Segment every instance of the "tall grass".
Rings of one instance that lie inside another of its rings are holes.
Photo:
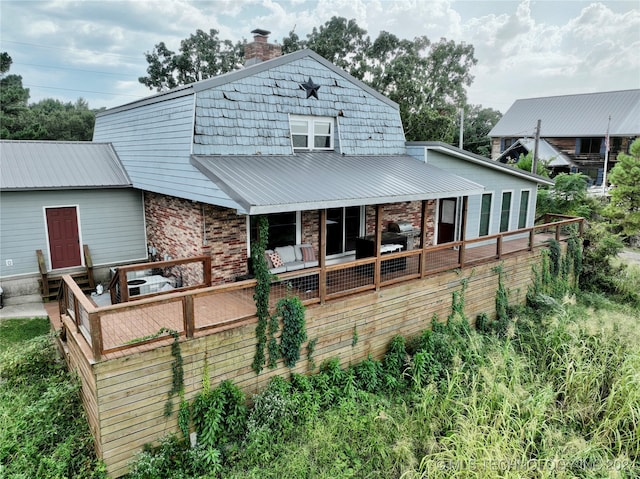
[[[79,396],[79,383],[67,371],[50,336],[42,335],[30,340],[20,342],[0,353],[0,477],[17,478],[94,478],[105,477],[104,466],[97,461],[93,448],[93,442]]]

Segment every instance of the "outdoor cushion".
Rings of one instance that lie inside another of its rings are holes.
[[[301,258],[300,259],[306,263],[309,262],[317,261],[317,259],[314,248],[308,244],[302,244],[297,247],[301,254]]]
[[[264,255],[265,260],[267,264],[267,267],[270,269],[274,267],[270,256],[273,252],[273,250],[265,250]]]
[[[293,246],[282,246],[275,248],[275,252],[277,252],[282,260],[283,263],[290,263],[296,261],[295,251]],[[278,266],[275,263],[274,261],[274,266]]]
[[[302,261],[295,261],[291,262],[285,263],[286,270],[289,271],[294,271],[299,270],[305,268],[305,263]]]
[[[284,266],[284,262],[276,248],[276,251],[273,252],[269,254],[269,257],[274,268],[278,268]]]

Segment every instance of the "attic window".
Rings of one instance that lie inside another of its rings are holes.
[[[290,125],[293,150],[332,150],[334,145],[333,136],[333,119],[328,117],[316,117],[290,116]]]

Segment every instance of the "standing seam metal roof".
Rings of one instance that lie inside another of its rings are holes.
[[[640,89],[525,99],[519,99],[512,105],[489,133],[489,137],[521,137],[534,134],[537,120],[541,120],[541,137],[604,137],[607,131],[609,115],[611,118],[609,132],[611,136],[640,136]]]
[[[41,141],[23,141],[1,140],[0,145],[0,189],[5,190],[34,190],[100,188],[131,187],[131,182],[111,143]]]
[[[256,214],[388,203],[480,194],[483,190],[483,186],[458,176],[446,172],[409,156],[346,156],[333,152],[306,152],[283,156],[191,156],[191,163],[213,181],[243,208],[239,213]]]

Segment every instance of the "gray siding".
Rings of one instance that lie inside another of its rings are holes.
[[[183,198],[235,208],[236,204],[194,167],[189,162],[192,146],[194,95],[190,94],[121,111],[97,116],[94,134],[94,141],[108,141],[112,143],[127,171],[134,187],[141,189]]]
[[[330,117],[338,120],[336,150],[347,155],[387,155],[404,154],[405,150],[403,130],[398,109],[393,107],[309,56],[252,75],[199,92],[196,101],[196,119],[194,141],[194,155],[288,155],[292,153],[289,125],[289,115],[302,115]],[[319,85],[318,98],[306,98],[306,93],[299,86],[310,78]]]
[[[522,190],[530,190],[529,206],[527,214],[527,227],[532,226],[535,218],[535,207],[537,195],[537,183],[533,180],[528,180],[514,176],[514,175],[447,155],[441,151],[428,150],[427,155],[427,162],[445,171],[470,179],[477,183],[483,185],[486,193],[493,193],[489,234],[495,234],[499,232],[502,194],[505,191],[512,191],[512,199],[509,225],[509,230],[517,230],[521,194]],[[479,234],[481,202],[482,195],[469,196],[467,222],[465,236],[468,239],[478,238]],[[412,155],[416,156],[420,148],[413,146],[410,150]],[[421,148],[423,153],[424,158],[424,148]]]
[[[89,246],[95,266],[143,259],[147,257],[143,204],[141,192],[130,188],[125,189],[5,192],[0,193],[0,215],[2,222],[0,233],[0,277],[6,277],[37,273],[38,269],[35,251],[40,248],[45,255],[46,265],[50,268],[44,211],[44,207],[69,206],[77,206],[81,241]],[[12,260],[13,266],[6,266],[7,259]]]
[[[293,55],[291,61],[274,60],[271,68],[264,67],[238,72],[196,84],[197,88],[150,101],[114,109],[97,116],[93,141],[108,141],[112,143],[136,188],[235,209],[240,208],[228,195],[190,164],[189,155],[293,155],[289,125],[289,115],[320,116],[335,118],[336,124],[334,131],[336,151],[349,155],[397,155],[405,153],[403,129],[398,108],[384,98],[307,53],[300,58]],[[300,85],[310,78],[320,86],[319,99],[308,97]]]

